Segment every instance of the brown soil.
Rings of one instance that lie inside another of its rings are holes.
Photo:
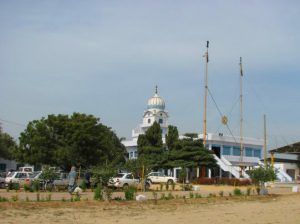
[[[85,193],[87,197],[82,197],[81,202],[62,201],[57,195],[61,196],[66,194],[69,197],[66,193],[53,193],[51,197],[57,197],[58,200],[54,201],[35,202],[19,200],[15,202],[0,202],[0,223],[6,224],[25,223],[23,224],[46,223],[65,224],[82,223],[86,224],[95,223],[107,224],[118,223],[126,223],[131,224],[140,223],[147,224],[164,223],[181,224],[208,223],[212,224],[229,223],[233,224],[248,223],[252,224],[257,223],[288,223],[286,224],[300,223],[300,193],[291,193],[286,190],[285,194],[265,196],[258,196],[254,195],[250,196],[232,197],[228,196],[190,199],[184,198],[169,200],[150,200],[142,202],[130,201],[99,202],[88,198],[92,197],[92,192]],[[206,186],[200,190],[201,194],[205,195],[206,190],[217,194],[221,189],[225,195],[233,188]],[[15,192],[10,192],[0,191],[1,197],[15,195]],[[174,191],[172,195],[183,195],[187,192]],[[37,193],[26,193],[28,195],[34,199]]]

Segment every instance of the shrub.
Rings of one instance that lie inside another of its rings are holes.
[[[49,193],[46,197],[46,201],[51,201],[52,195],[50,194]]]
[[[17,194],[12,196],[11,195],[12,201],[18,201],[19,199],[18,195]]]
[[[172,193],[170,193],[172,192],[168,193],[167,200],[175,199],[174,198],[174,197]]]
[[[191,192],[190,191],[189,196],[190,198],[194,198],[194,194]]]
[[[40,182],[38,180],[34,180],[32,183],[32,190],[35,192],[40,190]]]
[[[125,190],[125,199],[128,200],[134,200],[134,196],[136,191],[136,188],[133,186],[129,186],[128,189]]]
[[[193,188],[194,187],[190,184],[183,184],[182,186],[182,190],[185,191],[191,191]]]
[[[251,192],[251,187],[248,187],[247,190],[247,196],[250,196]]]
[[[176,190],[175,189],[175,183],[173,181],[171,185],[172,187],[172,191]]]
[[[164,190],[163,189],[163,185],[165,184],[161,183],[160,184],[160,191]]]
[[[94,191],[94,200],[103,200],[103,192],[101,187],[100,184],[98,184]]]
[[[233,195],[235,196],[239,196],[243,195],[242,191],[238,188],[235,188],[233,191]]]
[[[36,195],[36,201],[40,201],[40,196],[39,191]]]
[[[153,192],[154,203],[157,204],[157,198],[158,200],[157,193],[157,192]]]
[[[82,181],[81,186],[80,184],[80,188],[84,191],[82,192],[85,192],[87,188],[87,185],[85,181]]]
[[[28,184],[24,184],[23,187],[25,191],[25,192],[30,191],[30,188]]]
[[[219,196],[222,197],[224,196],[224,191],[219,191]]]
[[[169,188],[169,182],[167,182],[166,185],[166,189],[168,192]]]
[[[202,198],[202,195],[198,193],[196,193],[195,196],[195,198]]]
[[[104,190],[104,195],[107,201],[111,201],[112,197],[113,191],[111,188],[107,187],[105,187]]]
[[[5,202],[9,201],[7,198],[3,197],[0,196],[0,202]]]

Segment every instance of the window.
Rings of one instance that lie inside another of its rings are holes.
[[[251,148],[246,148],[245,151],[245,155],[249,157],[252,157],[253,155],[253,149]]]
[[[151,119],[148,119],[148,123],[151,123]]]
[[[254,157],[261,158],[261,149],[254,149]]]
[[[163,123],[163,119],[159,119],[159,124],[162,124]]]
[[[240,156],[241,155],[241,151],[239,147],[233,147],[233,155],[236,156]]]
[[[0,171],[5,171],[6,169],[6,164],[2,164],[1,162],[0,167]]]
[[[133,152],[130,152],[130,154],[129,158],[132,158],[133,156]]]
[[[223,146],[223,155],[231,155],[231,147],[229,146]]]
[[[129,175],[126,175],[125,179],[133,179],[133,178],[132,174],[127,174]]]

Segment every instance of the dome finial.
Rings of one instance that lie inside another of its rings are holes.
[[[158,86],[156,84],[155,89],[155,94],[158,94]]]

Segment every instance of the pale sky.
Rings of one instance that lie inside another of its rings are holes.
[[[300,97],[300,2],[296,0],[282,1],[278,0],[218,1],[184,1],[168,0],[106,1],[94,0],[84,1],[0,0],[0,121],[3,129],[17,139],[29,121],[45,117],[49,114],[71,114],[75,112],[87,113],[99,117],[104,124],[110,127],[121,137],[130,137],[132,129],[140,123],[149,98],[154,94],[155,85],[159,86],[159,95],[166,101],[166,108],[170,116],[169,124],[176,125],[181,133],[203,131],[204,58],[206,41],[210,40],[209,57],[209,88],[221,111],[229,117],[229,126],[234,134],[239,135],[239,57],[243,57],[244,77],[244,128],[245,136],[263,138],[263,114],[267,114],[268,148],[300,141],[299,101]],[[208,132],[229,134],[228,130],[221,124],[219,114],[212,100],[208,100]]]

